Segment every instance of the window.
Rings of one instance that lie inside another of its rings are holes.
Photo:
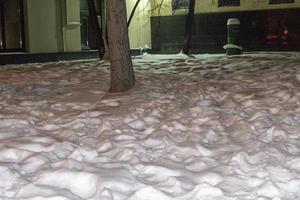
[[[0,0],[0,52],[3,51],[23,51],[24,49],[24,43],[23,22],[23,18],[22,1],[20,0]]]
[[[95,31],[93,28],[91,20],[89,16],[89,11],[88,7],[87,0],[80,0],[80,10],[81,30],[81,46],[83,50],[93,49],[97,49],[97,37],[96,39],[97,32],[95,35]],[[100,27],[102,27],[101,16],[101,9],[103,0],[94,0],[95,7]]]
[[[233,6],[240,6],[240,0],[218,0],[218,7]]]
[[[188,9],[189,5],[189,0],[172,0],[172,8],[173,12],[175,10],[184,9]]]
[[[294,0],[270,0],[269,3],[270,4],[276,4],[289,3],[294,3]]]

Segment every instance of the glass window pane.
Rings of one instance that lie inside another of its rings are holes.
[[[21,25],[21,18],[20,13],[21,13],[19,0],[5,0],[3,5],[4,9],[5,29],[5,37],[6,49],[13,49],[22,48],[22,44]]]
[[[81,15],[81,46],[86,47],[88,46],[88,17],[83,15]]]
[[[100,14],[101,4],[100,0],[94,0],[95,7],[97,15],[99,15]]]
[[[240,6],[240,0],[218,0],[218,5],[219,7],[232,6]]]
[[[188,9],[189,5],[189,0],[172,0],[172,8],[173,12],[175,10],[184,9]]]
[[[3,48],[3,37],[2,30],[3,32],[2,26],[2,22],[3,10],[1,4],[1,0],[0,3],[0,50],[3,50],[4,46]]]
[[[80,0],[80,11],[83,12],[88,12],[87,1],[88,0]]]
[[[289,3],[294,3],[294,0],[270,0],[269,3],[270,4],[276,4]]]

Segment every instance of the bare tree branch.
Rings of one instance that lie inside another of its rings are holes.
[[[127,23],[127,27],[129,27],[130,24],[136,10],[141,0],[137,0],[134,6],[129,18]]]

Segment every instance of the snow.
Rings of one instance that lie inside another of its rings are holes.
[[[240,20],[236,18],[230,18],[229,20],[228,18],[227,25],[240,25]]]
[[[1,66],[0,71],[0,200],[96,200],[158,200],[291,200],[300,199],[300,66],[299,53],[287,52],[270,53],[262,52],[255,54],[246,54],[238,56],[212,55],[207,54],[188,56],[183,54],[169,55],[156,55],[144,54],[133,59],[137,81],[136,88],[124,93],[108,93],[109,83],[109,61],[86,61],[26,64]]]
[[[233,44],[227,44],[223,46],[223,49],[238,49],[242,50],[243,48],[243,47]]]

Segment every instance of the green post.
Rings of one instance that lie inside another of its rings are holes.
[[[227,22],[227,44],[223,46],[226,51],[226,54],[229,55],[240,55],[242,51],[242,47],[240,46],[239,46],[240,28],[240,23],[239,19],[235,18],[229,18]]]

